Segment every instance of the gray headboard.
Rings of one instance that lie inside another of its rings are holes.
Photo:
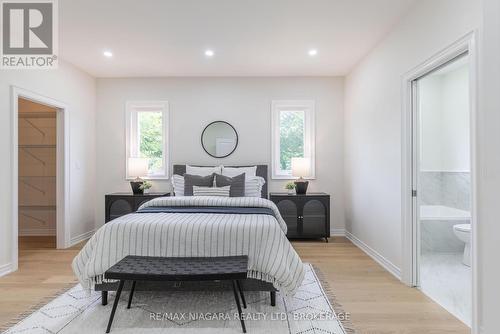
[[[261,197],[267,199],[268,197],[268,166],[266,165],[244,165],[240,166],[226,166],[229,167],[244,167],[257,166],[256,175],[261,177],[264,178],[265,182],[264,186],[262,188]],[[173,167],[173,174],[184,175],[186,171],[186,165],[174,164]],[[212,166],[201,166],[204,167],[214,167]],[[195,166],[200,166],[198,165],[192,165]]]

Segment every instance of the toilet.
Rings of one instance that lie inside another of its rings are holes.
[[[470,249],[471,235],[470,237],[471,231],[471,225],[469,224],[458,224],[453,226],[453,228],[454,232],[458,239],[459,239],[465,243],[465,247],[463,257],[463,261],[462,261],[466,266],[470,266],[471,259],[470,258]]]

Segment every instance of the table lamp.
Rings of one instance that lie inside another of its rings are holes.
[[[135,177],[135,179],[130,182],[132,190],[134,194],[143,194],[144,190],[140,188],[144,181],[144,180],[140,178],[146,176],[148,173],[148,159],[142,158],[128,158],[128,165],[129,177]]]
[[[308,181],[304,180],[303,176],[304,177],[310,175],[310,162],[308,158],[292,158],[291,160],[292,176],[300,178],[294,181],[295,184],[296,194],[306,194],[308,185]]]

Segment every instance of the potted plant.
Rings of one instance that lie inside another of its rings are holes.
[[[289,195],[294,194],[295,192],[295,183],[293,182],[289,182],[285,185],[285,189],[287,189]]]
[[[152,187],[152,183],[150,181],[144,180],[146,181],[143,181],[139,188],[139,189],[143,191],[144,192],[145,190],[147,194],[148,191],[146,191]]]

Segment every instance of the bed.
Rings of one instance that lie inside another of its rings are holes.
[[[104,279],[104,272],[127,255],[192,257],[201,256],[217,256],[248,255],[249,259],[248,278],[242,282],[242,289],[249,291],[270,291],[271,305],[275,304],[275,292],[278,290],[285,294],[293,294],[300,285],[304,276],[304,270],[302,262],[286,237],[286,225],[274,203],[267,199],[267,165],[258,165],[256,175],[262,177],[266,182],[262,188],[261,197],[245,197],[177,196],[156,198],[142,205],[137,212],[123,216],[109,222],[99,229],[75,258],[72,264],[73,270],[84,288],[102,291],[103,304],[107,304],[107,291],[116,291],[118,283]],[[136,290],[187,290],[228,289],[223,282],[207,282],[203,284],[188,282],[176,283],[161,283],[137,284]],[[186,165],[173,165],[174,174],[183,175],[186,170]]]

